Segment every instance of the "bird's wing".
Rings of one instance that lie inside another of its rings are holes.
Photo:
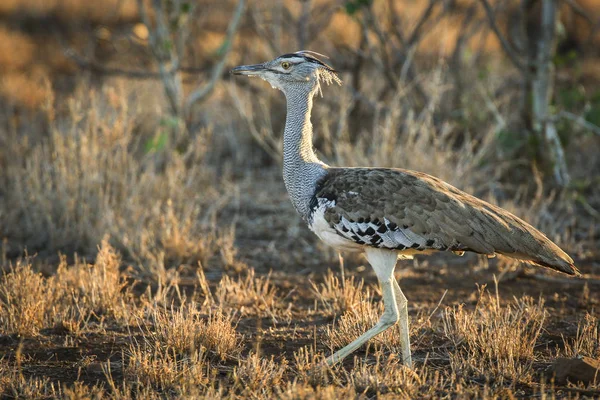
[[[412,249],[419,251],[445,250],[458,252],[467,251],[490,255],[498,253],[573,274],[577,273],[572,259],[538,230],[512,214],[466,193],[432,176],[422,173],[398,169],[370,168],[331,168],[318,184],[315,197],[318,202],[327,202],[328,206],[324,213],[325,220],[340,236],[368,246],[401,250]]]

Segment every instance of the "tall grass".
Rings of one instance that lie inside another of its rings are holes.
[[[208,204],[215,213],[215,200],[220,194],[211,169],[204,161],[211,132],[205,129],[190,139],[186,151],[177,151],[166,139],[170,126],[158,118],[155,125],[144,131],[148,125],[141,122],[144,115],[135,104],[129,104],[124,96],[115,97],[106,92],[85,91],[83,87],[67,101],[68,107],[63,111],[58,105],[48,104],[45,115],[48,122],[47,131],[32,132],[23,136],[4,126],[5,164],[2,173],[3,190],[0,199],[3,216],[2,233],[22,248],[48,255],[61,251],[93,256],[104,235],[109,234],[112,242],[140,267],[158,276],[165,267],[205,261],[219,252],[215,227],[210,224]]]

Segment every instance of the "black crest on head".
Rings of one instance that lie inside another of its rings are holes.
[[[328,57],[322,54],[318,53],[308,50],[302,50],[292,53],[284,54],[278,58],[294,58],[301,57],[305,59],[306,61],[314,63],[319,65],[323,67],[327,70],[331,72],[337,72],[337,71],[317,57],[328,58]]]

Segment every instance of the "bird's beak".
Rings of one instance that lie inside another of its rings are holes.
[[[264,64],[256,64],[254,65],[248,65],[240,66],[233,68],[230,72],[231,74],[238,75],[242,75],[253,76],[258,75],[265,70],[265,68]]]

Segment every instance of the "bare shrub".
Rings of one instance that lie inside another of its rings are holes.
[[[444,120],[442,124],[437,123],[436,114],[447,90],[451,77],[443,73],[443,67],[439,66],[431,70],[423,71],[417,82],[404,82],[391,95],[390,100],[384,102],[375,95],[371,98],[371,93],[365,93],[366,100],[372,108],[372,123],[359,125],[360,132],[351,132],[355,125],[352,120],[352,116],[345,111],[351,108],[356,100],[353,94],[353,90],[350,86],[342,93],[337,94],[340,111],[323,112],[320,121],[328,126],[333,126],[333,133],[328,128],[322,133],[324,141],[323,148],[332,150],[328,155],[335,165],[400,167],[425,172],[441,178],[464,189],[476,187],[490,187],[490,176],[499,176],[504,166],[495,166],[495,175],[485,161],[494,148],[494,134],[461,137],[451,119]],[[429,102],[423,109],[417,109],[411,101],[411,97],[414,93],[415,83],[424,83],[423,89],[426,90]],[[375,88],[380,88],[377,82],[368,76],[365,80],[365,85]],[[329,119],[333,112],[341,118],[335,122]],[[330,108],[325,105],[319,105],[323,108]]]
[[[483,293],[486,288],[481,288],[479,295],[479,300],[474,310],[468,310],[462,305],[447,309],[444,314],[444,327],[445,333],[457,350],[450,354],[450,363],[454,372],[458,374],[466,373],[487,376],[491,375],[501,381],[506,378],[516,381],[524,379],[531,373],[534,360],[534,348],[541,331],[546,314],[543,301],[534,302],[532,298],[526,296],[520,299],[515,299],[505,306],[501,305],[498,296]]]

